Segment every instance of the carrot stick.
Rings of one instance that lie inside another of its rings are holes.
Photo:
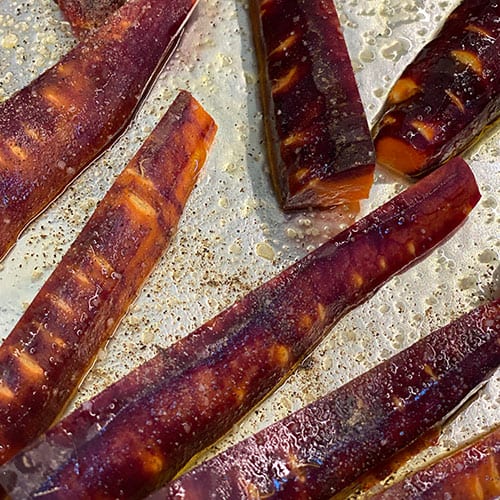
[[[139,151],[119,176],[82,231],[0,348],[0,463],[4,462],[46,429],[62,411],[101,347],[109,338],[139,291],[141,286],[168,245],[205,158],[215,131],[215,123],[188,92],[182,92]]]
[[[487,125],[494,122],[500,115],[500,3],[481,0],[464,0],[452,13],[435,39],[425,46],[415,59],[405,70],[392,89],[384,106],[381,117],[375,128],[376,133],[375,142],[377,161],[382,165],[413,177],[422,176],[464,150],[477,138]]]
[[[492,500],[500,498],[500,429],[498,427],[462,449],[423,468],[378,494],[370,497],[374,500],[397,500],[403,498],[413,500],[435,499],[440,498],[476,500]]]
[[[260,69],[261,91],[271,171],[275,187],[284,209],[325,208],[345,203],[358,205],[359,200],[368,197],[373,180],[375,161],[373,144],[347,49],[333,1],[321,0],[251,0],[250,5],[254,35]]]

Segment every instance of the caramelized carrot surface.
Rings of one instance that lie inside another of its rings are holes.
[[[480,197],[473,175],[464,161],[456,159],[447,166],[408,189],[221,313],[217,316],[82,406],[1,469],[0,479],[13,498],[37,497],[66,498],[70,493],[76,498],[139,498],[171,478],[197,453],[217,440],[271,391],[286,378],[299,361],[319,342],[342,315],[369,297],[388,279],[425,255],[462,223]]]
[[[465,0],[450,16],[437,37],[426,46],[406,69],[393,87],[384,106],[381,117],[375,128],[376,133],[375,142],[377,163],[411,176],[420,176],[435,168],[470,145],[486,127],[500,116],[500,3],[495,1]]]
[[[112,186],[80,234],[0,348],[0,462],[4,462],[47,428],[62,410],[102,345],[111,335],[169,242],[207,153],[215,132],[214,122],[189,93],[182,92],[142,147]]]
[[[424,432],[442,420],[480,383],[500,364],[500,300],[475,310],[449,325],[431,334],[404,351],[303,409],[261,431],[187,473],[152,497],[158,499],[202,500],[207,498],[228,499],[245,499],[266,498],[327,500],[352,482],[363,473],[409,444]],[[409,499],[414,497],[405,490],[402,494],[383,498]]]
[[[368,197],[373,178],[375,158],[373,146],[368,125],[334,4],[327,0],[251,0],[250,4],[255,41],[260,68],[262,97],[272,178],[284,209],[297,209],[310,207],[325,208],[344,203],[352,203]]]
[[[195,0],[130,0],[110,18],[109,22],[87,38],[65,56],[62,60],[0,106],[0,220],[2,229],[0,233],[0,259],[4,256],[27,224],[36,216],[94,159],[102,152],[125,127],[152,76],[178,36],[181,29],[193,8]]]
[[[370,497],[376,500],[396,500],[403,499],[413,500],[456,499],[479,500],[492,500],[500,498],[500,428],[496,428],[463,449],[430,465],[388,488],[384,492]]]
[[[83,38],[92,30],[100,26],[108,16],[124,4],[126,0],[56,0],[67,21],[70,23],[74,33],[79,38]]]

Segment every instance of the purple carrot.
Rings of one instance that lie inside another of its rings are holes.
[[[83,38],[92,30],[102,25],[106,18],[125,3],[125,0],[56,0],[65,17],[70,24],[75,35],[79,38]]]
[[[130,0],[110,18],[108,22],[69,52],[62,60],[0,106],[0,259],[6,254],[26,225],[60,194],[76,176],[112,142],[128,123],[144,91],[159,65],[178,39],[179,33],[194,7],[196,0]]]
[[[154,500],[163,498],[183,500],[279,498],[284,499],[327,499],[347,486],[363,473],[399,451],[444,418],[479,384],[500,364],[500,300],[479,308],[432,334],[333,392],[236,445],[187,473],[153,496]]]
[[[216,129],[212,119],[188,92],[181,92],[150,136],[101,201],[87,224],[0,347],[0,464],[5,462],[48,428],[63,410],[103,344],[107,341],[138,294],[143,283],[167,247],[205,159]]]
[[[342,315],[369,297],[388,279],[425,255],[463,222],[480,197],[474,177],[465,162],[457,158],[442,169],[405,191],[262,286],[168,349],[87,403],[55,427],[28,449],[15,457],[2,470],[2,480],[13,498],[39,497],[67,498],[69,494],[89,498],[138,498],[170,479],[197,453],[217,440],[289,375],[294,366],[319,342]]]
[[[262,97],[272,178],[284,209],[296,209],[308,207],[325,208],[344,203],[355,203],[368,196],[373,179],[375,161],[373,144],[345,42],[334,5],[331,0],[251,0],[250,5],[256,47],[260,66]]]
[[[462,449],[412,474],[403,480],[391,486],[382,493],[369,497],[373,500],[398,500],[402,499],[415,500],[459,499],[476,500],[494,500],[500,498],[500,426],[488,433]]]
[[[384,106],[381,118],[376,126],[375,146],[378,163],[411,176],[421,176],[462,151],[474,141],[485,127],[500,116],[500,2],[485,0],[464,0],[460,6],[451,14],[437,37],[426,46],[406,69],[393,87]]]

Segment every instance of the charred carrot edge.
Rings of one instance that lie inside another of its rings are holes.
[[[261,90],[271,171],[275,187],[284,209],[323,208],[367,198],[373,181],[374,165],[374,150],[368,125],[334,4],[324,0],[251,0],[250,7],[255,42],[260,69]]]
[[[152,497],[156,499],[173,499],[198,500],[208,498],[238,498],[329,499],[366,471],[411,443],[422,433],[441,421],[451,411],[500,364],[500,301],[476,309],[453,323],[433,333],[399,354],[301,410],[259,432],[185,474]],[[407,495],[395,496],[399,499],[413,498]]]
[[[393,87],[383,108],[381,117],[376,126],[375,148],[378,163],[409,176],[422,176],[442,163],[467,148],[479,135],[484,128],[500,116],[500,3],[477,0],[465,0],[449,17],[437,37],[426,46],[406,69]]]
[[[197,453],[224,435],[235,423],[287,377],[296,364],[319,342],[342,315],[370,296],[389,278],[426,254],[461,223],[480,197],[473,175],[464,161],[457,159],[396,197],[274,278],[156,357],[90,401],[56,426],[30,448],[17,456],[2,469],[1,480],[14,498],[35,497],[49,491],[54,498],[63,498],[68,490],[76,497],[95,498],[140,497],[171,478]]]
[[[0,222],[2,226],[0,233],[0,259],[4,256],[27,224],[36,216],[94,159],[101,153],[124,128],[131,118],[135,108],[153,74],[178,37],[179,33],[194,7],[195,0],[130,0],[110,18],[109,22],[87,38],[65,56],[62,60],[0,106]]]
[[[500,495],[500,428],[499,426],[466,447],[418,471],[380,493],[370,497],[374,500],[396,500],[404,498],[410,500],[414,500],[434,498],[465,498],[469,500],[489,500],[498,499]]]
[[[210,117],[189,93],[182,92],[139,151],[117,179],[75,241],[0,348],[0,462],[4,462],[46,429],[62,410],[101,347],[109,338],[168,244],[212,142],[216,127]]]
[[[106,19],[110,15],[124,4],[126,0],[55,0],[58,4],[65,17],[70,24],[75,35],[79,38],[83,38],[91,31],[101,26]]]

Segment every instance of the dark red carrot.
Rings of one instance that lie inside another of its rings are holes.
[[[375,142],[377,162],[394,170],[413,176],[421,176],[462,151],[474,141],[485,127],[500,116],[500,3],[495,1],[473,0],[464,0],[460,6],[451,14],[437,37],[426,46],[406,69],[393,87],[384,106],[382,116],[375,128],[376,132]]]
[[[0,233],[0,259],[10,249],[25,226],[49,204],[123,129],[129,120],[144,90],[162,59],[169,51],[193,8],[195,0],[131,0],[111,17],[108,23],[83,41],[57,64],[0,106],[0,220],[2,229]]]
[[[75,35],[79,38],[83,38],[92,30],[102,25],[106,18],[125,3],[125,0],[55,0],[58,4],[65,17],[70,24]]]
[[[138,498],[170,479],[197,453],[221,437],[259,401],[284,380],[297,363],[319,342],[342,315],[369,297],[389,278],[426,254],[462,222],[480,197],[473,175],[464,161],[457,159],[396,197],[274,278],[156,357],[78,409],[3,468],[2,479],[15,499],[46,494],[53,498],[66,498],[70,491],[75,497],[96,498]]]
[[[352,203],[368,197],[373,178],[375,160],[372,140],[347,50],[333,1],[322,0],[251,0],[250,4],[256,48],[260,67],[262,96],[272,177],[284,209],[297,209],[307,207],[325,208],[344,203]]]
[[[393,485],[381,493],[370,497],[374,500],[395,500],[404,499],[413,500],[456,499],[479,500],[492,500],[500,498],[500,428],[497,427],[466,447],[412,474],[403,480]]]
[[[82,231],[0,348],[0,463],[4,462],[48,428],[65,406],[102,345],[111,335],[169,242],[205,158],[216,128],[212,119],[187,92],[182,92],[143,146],[111,187]]]
[[[158,499],[183,499],[187,500],[276,498],[285,499],[329,499],[365,472],[412,442],[421,434],[442,420],[479,384],[500,364],[500,300],[494,303],[478,308],[451,324],[431,334],[404,351],[310,405],[243,441],[185,474],[151,497]],[[412,496],[402,495],[394,498],[404,499]]]

